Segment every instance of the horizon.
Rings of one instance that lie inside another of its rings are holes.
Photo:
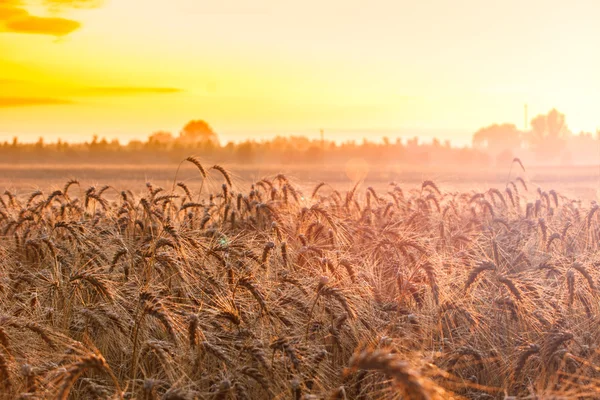
[[[279,131],[275,130],[243,131],[230,131],[220,132],[213,129],[217,136],[222,147],[230,143],[237,145],[248,141],[260,143],[265,143],[278,138],[304,138],[310,141],[317,141],[324,140],[337,145],[366,141],[370,143],[381,144],[387,139],[391,144],[399,140],[405,145],[409,140],[418,139],[419,144],[431,144],[436,140],[443,145],[447,143],[453,148],[475,148],[473,141],[477,132],[484,131],[493,127],[507,124],[512,127],[523,136],[524,144],[532,131],[531,122],[538,117],[546,117],[546,114],[540,114],[528,121],[528,130],[522,129],[518,125],[507,123],[490,123],[481,127],[468,136],[462,136],[467,133],[463,131],[448,129],[429,129],[417,127],[395,129],[391,128],[369,129],[312,129]],[[22,144],[34,144],[41,139],[45,143],[50,144],[59,142],[71,144],[82,144],[92,141],[94,137],[100,140],[112,141],[117,140],[121,146],[136,142],[147,142],[151,135],[155,133],[167,133],[177,137],[181,130],[181,126],[179,129],[167,130],[160,129],[146,135],[136,135],[130,138],[119,135],[102,135],[94,133],[88,136],[83,135],[66,139],[59,134],[55,135],[47,135],[41,134],[25,138],[0,132],[0,143],[10,142],[16,138]],[[592,137],[600,138],[600,127],[594,132],[574,132],[570,130],[568,124],[564,126],[566,134],[576,137],[581,134],[592,135]],[[209,128],[213,127],[208,122]],[[456,136],[457,131],[461,136]],[[324,136],[320,137],[322,131]],[[549,111],[559,111],[555,109]]]
[[[430,130],[419,128],[411,128],[397,129],[389,128],[387,129],[334,129],[324,130],[324,139],[329,142],[333,142],[339,145],[346,142],[360,142],[365,139],[374,143],[383,143],[385,137],[394,143],[398,138],[404,143],[408,140],[418,138],[420,143],[430,143],[436,139],[443,143],[448,140],[453,148],[472,147],[472,135],[456,140],[452,134],[457,131],[444,129]],[[221,132],[215,131],[219,137],[221,146],[231,143],[238,144],[248,141],[267,142],[279,137],[301,137],[317,141],[321,139],[319,130],[312,130],[294,131],[290,130],[286,131],[229,131]],[[135,141],[146,141],[151,134],[141,135],[136,135],[130,139],[117,135],[102,135],[93,133],[87,136],[83,135],[75,138],[65,139],[59,135],[53,135],[33,134],[29,137],[24,138],[18,135],[4,134],[0,131],[0,142],[11,142],[16,136],[21,144],[35,144],[39,139],[43,139],[45,143],[55,143],[59,140],[64,143],[77,144],[91,141],[94,136],[108,141],[117,140],[122,145]],[[160,131],[169,132],[176,135],[180,129],[176,129],[172,131],[162,130],[156,130],[152,133]]]
[[[219,4],[182,0],[173,3],[106,0],[5,0],[0,7],[0,111],[2,139],[18,136],[22,141],[35,141],[40,136],[76,142],[94,136],[140,141],[158,129],[176,132],[187,119],[206,119],[225,140],[263,139],[292,132],[304,132],[318,137],[320,128],[331,133],[333,141],[362,140],[361,132],[417,131],[425,141],[434,136],[443,141],[468,144],[474,131],[494,123],[512,123],[523,130],[523,104],[528,104],[529,119],[554,107],[567,115],[567,124],[573,132],[595,132],[600,125],[594,105],[600,103],[600,80],[596,79],[600,56],[586,49],[595,48],[600,29],[593,19],[600,7],[593,1],[578,1],[576,6],[535,1],[524,4],[515,0],[492,5],[470,0],[453,3],[430,1],[416,4],[378,0],[365,9],[356,1],[305,2],[300,6],[288,2],[232,0]]]

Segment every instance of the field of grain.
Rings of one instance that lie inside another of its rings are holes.
[[[264,178],[283,174],[298,187],[308,191],[321,182],[326,182],[337,190],[350,190],[358,180],[364,188],[369,186],[385,192],[391,182],[411,186],[420,185],[423,180],[433,180],[449,191],[483,191],[491,188],[504,189],[511,173],[513,180],[515,170],[511,171],[511,166],[467,168],[453,165],[424,165],[390,164],[372,165],[361,159],[352,159],[345,163],[319,163],[288,165],[274,164],[235,164],[202,159],[203,164],[226,166],[234,184],[245,190],[252,184]],[[109,185],[118,192],[123,190],[142,191],[146,182],[151,182],[155,185],[165,187],[172,186],[175,180],[183,182],[191,188],[198,189],[203,181],[193,166],[187,163],[135,164],[92,163],[88,164],[72,164],[67,162],[63,164],[0,163],[0,189],[23,195],[38,190],[49,192],[59,189],[70,179],[77,179],[84,188]],[[520,175],[527,181],[534,191],[538,187],[558,190],[565,195],[587,201],[597,200],[597,192],[600,187],[600,170],[599,166],[559,167],[527,167],[527,172],[520,171]],[[115,196],[112,189],[106,195]]]
[[[598,300],[600,217],[595,203],[597,170],[525,170],[515,162],[510,170],[478,172],[390,170],[358,172],[348,166],[318,172],[308,167],[287,172],[215,165],[191,157],[179,166],[132,167],[2,166],[4,193],[0,198],[0,398],[117,399],[407,399],[600,398],[600,306]]]

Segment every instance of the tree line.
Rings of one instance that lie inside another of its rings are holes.
[[[572,163],[574,157],[585,160],[593,158],[600,162],[597,158],[600,157],[597,141],[600,137],[600,129],[595,134],[583,132],[574,135],[568,128],[565,115],[553,109],[546,114],[541,114],[532,119],[530,123],[530,129],[526,131],[521,131],[513,124],[494,124],[479,130],[473,135],[472,145],[474,149],[482,150],[499,160],[512,159],[514,154],[523,153],[533,156],[536,160],[557,161],[564,163]]]
[[[18,138],[0,143],[0,158],[3,162],[108,163],[158,163],[179,161],[191,154],[205,157],[223,162],[240,163],[298,164],[305,163],[343,163],[352,158],[360,158],[373,163],[387,163],[437,165],[459,164],[464,165],[506,165],[516,156],[532,164],[585,164],[600,162],[599,142],[600,132],[573,134],[567,127],[565,115],[554,109],[545,114],[539,115],[532,119],[528,131],[521,131],[513,124],[494,124],[480,129],[473,134],[471,146],[455,147],[448,141],[442,142],[437,139],[425,143],[417,137],[405,140],[384,138],[377,142],[366,140],[337,143],[329,140],[320,140],[297,136],[279,136],[270,140],[260,140],[248,139],[242,142],[221,143],[217,134],[207,122],[202,120],[193,120],[186,124],[177,135],[164,131],[153,132],[145,141],[133,140],[123,145],[117,140],[110,141],[95,135],[91,141],[72,143],[59,140],[48,144],[41,138],[35,143],[21,143]]]

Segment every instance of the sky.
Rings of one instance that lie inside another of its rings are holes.
[[[593,0],[552,1],[412,0],[134,0],[0,0],[0,141],[16,136],[23,141],[32,141],[43,135],[46,140],[89,140],[93,134],[123,141],[142,139],[158,129],[176,133],[191,119],[205,119],[224,140],[258,139],[287,134],[302,134],[316,138],[322,128],[327,138],[336,140],[420,135],[427,139],[434,136],[460,144],[467,143],[478,128],[497,122],[524,126],[524,104],[528,104],[529,118],[554,108],[566,114],[570,130],[595,132],[600,123],[600,2]]]

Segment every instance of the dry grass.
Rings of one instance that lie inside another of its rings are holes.
[[[357,185],[344,193],[327,184],[301,188],[283,174],[259,180],[246,190],[236,185],[235,175],[220,165],[205,168],[198,159],[188,159],[202,183],[198,187],[175,181],[163,189],[150,183],[137,194],[104,186],[86,188],[74,180],[49,193],[3,194],[0,206],[0,398],[273,399],[347,399],[394,398],[419,399],[528,397],[533,398],[600,398],[600,331],[598,297],[600,223],[596,206],[565,197],[558,191],[533,190],[522,177],[506,185],[508,190],[448,192],[434,180],[403,188],[391,183],[385,190]]]

